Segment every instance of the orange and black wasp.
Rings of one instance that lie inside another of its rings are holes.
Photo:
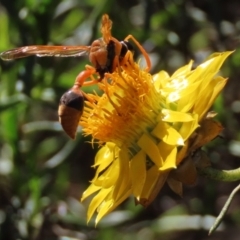
[[[111,73],[120,68],[132,57],[133,46],[128,41],[130,38],[140,50],[145,58],[147,66],[146,69],[147,72],[151,67],[151,63],[148,55],[144,49],[132,35],[128,35],[122,42],[111,36],[112,22],[106,13],[102,18],[101,29],[102,37],[92,42],[91,46],[58,46],[38,45],[26,46],[10,50],[0,53],[2,59],[7,61],[30,56],[35,55],[39,57],[78,57],[88,53],[92,66],[88,65],[85,66],[85,70],[81,71],[75,80],[73,87],[63,94],[61,98],[58,111],[59,121],[68,136],[74,139],[80,118],[83,112],[84,106],[84,95],[87,99],[87,95],[81,90],[81,86],[87,86],[99,83],[104,77],[105,73]],[[97,74],[99,78],[94,78],[92,74]]]

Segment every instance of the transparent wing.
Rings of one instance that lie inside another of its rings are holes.
[[[91,47],[89,46],[58,46],[38,45],[33,45],[31,46],[26,46],[10,50],[0,53],[0,58],[1,58],[6,61],[22,58],[30,56],[35,55],[39,57],[77,57],[89,53]]]

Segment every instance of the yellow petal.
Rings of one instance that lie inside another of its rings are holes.
[[[194,107],[193,111],[199,115],[199,121],[204,117],[206,113],[209,109],[211,107],[212,103],[210,100],[212,99],[213,90],[214,89],[209,86],[208,90],[200,92],[199,97],[196,102],[194,106]]]
[[[95,176],[93,180],[93,181],[97,179],[100,173],[105,169],[111,164],[112,160],[110,161],[106,161],[104,162],[100,165],[99,166],[97,169],[96,174],[95,172]]]
[[[142,191],[146,178],[146,154],[143,152],[145,151],[140,151],[131,159],[130,164],[130,171],[132,186],[133,195],[137,198],[139,197]]]
[[[95,192],[101,189],[102,188],[93,184],[92,184],[87,188],[86,192],[85,190],[82,196],[81,201],[85,200],[86,198]]]
[[[117,201],[113,202],[112,200],[109,200],[103,203],[105,204],[98,210],[98,214],[95,221],[96,224],[107,214],[112,211],[127,198],[129,197],[131,193],[131,189],[127,189],[127,187],[123,194]]]
[[[171,77],[173,79],[179,77],[179,76],[188,74],[191,70],[193,62],[192,60],[189,62],[190,63],[180,68],[176,71],[174,73]]]
[[[202,81],[205,85],[206,87],[206,81],[210,81],[213,77],[219,70],[225,60],[232,52],[225,52],[223,53],[218,54],[216,53],[215,55],[211,55],[211,57],[206,61],[198,66],[193,72],[192,77],[191,75],[192,80],[203,79],[203,81]]]
[[[223,63],[229,55],[230,55],[235,51],[228,51],[224,52],[214,53],[207,58],[205,63],[208,65],[209,64],[212,62],[213,62],[212,67],[212,71],[217,72],[219,70]]]
[[[156,144],[152,138],[146,134],[143,134],[140,139],[139,139],[137,143],[138,145],[150,158],[158,167],[161,167],[163,163],[163,161],[160,154],[159,150]]]
[[[116,154],[117,148],[116,150],[116,145],[112,143],[108,143],[100,149],[97,153],[95,157],[95,162],[93,166],[95,167],[102,164],[108,166],[114,158],[114,157]]]
[[[103,180],[101,184],[102,188],[108,188],[115,185],[118,180],[120,175],[119,164],[119,160],[115,160],[109,168],[102,174],[103,176]],[[97,185],[96,182],[95,184]]]
[[[97,208],[98,208],[107,196],[111,191],[111,188],[107,189],[102,189],[92,200],[89,206],[87,214],[87,222],[89,222],[89,221],[92,217]]]
[[[169,77],[168,73],[164,71],[160,71],[160,72],[154,75],[153,78],[154,84],[156,89],[158,90],[162,88],[162,86],[166,84],[168,79],[169,79]]]
[[[226,79],[223,79],[222,77],[218,77],[216,78],[211,80],[210,84],[208,85],[208,89],[207,89],[199,94],[199,98],[196,101],[193,111],[194,111],[199,114],[199,122],[206,114],[206,113],[212,105],[214,100],[225,85],[226,83]]]
[[[141,197],[138,201],[139,203],[145,207],[147,207],[156,197],[163,186],[166,180],[169,173],[168,171],[162,172],[160,174],[155,165],[152,168],[147,171],[147,177],[146,182],[144,186],[143,191],[141,195]]]
[[[128,149],[123,147],[120,151],[119,154],[119,169],[118,182],[117,180],[113,191],[113,198],[116,202],[119,199],[126,189],[126,187],[129,188],[131,187],[130,180],[129,162],[130,162],[129,154]]]
[[[193,105],[194,105],[195,101],[194,101],[197,95],[200,84],[201,84],[200,81],[198,81],[191,84],[185,89],[182,90],[179,94],[180,94],[180,98],[177,104],[177,109],[175,110],[183,112],[187,112],[191,110]]]
[[[176,130],[166,123],[162,122],[159,122],[156,127],[155,127],[151,133],[155,136],[162,140],[166,143],[170,145],[183,145],[184,143],[182,136]]]
[[[177,111],[173,111],[169,109],[162,109],[162,113],[164,116],[162,119],[162,121],[169,122],[188,122],[193,120],[192,116],[191,115],[191,114],[186,113]]]
[[[179,130],[179,135],[180,133],[182,137],[185,142],[190,136],[199,126],[198,122],[199,122],[198,114],[193,114],[192,117],[193,117],[193,121],[189,122],[187,122],[183,123]]]
[[[160,142],[158,145],[160,151],[164,162],[162,167],[159,168],[160,171],[164,171],[176,168],[176,161],[177,151],[177,147],[173,145],[169,145],[164,142]]]
[[[114,205],[114,201],[111,197],[110,199],[104,200],[102,204],[101,204],[97,210],[97,215],[95,221],[96,226],[98,223],[105,215],[116,207],[116,205]]]
[[[214,84],[212,95],[210,101],[213,105],[213,101],[214,102],[216,98],[219,94],[223,88],[226,84],[227,83],[227,79],[223,78],[219,76],[215,78],[214,78],[211,83],[213,86]]]
[[[157,168],[155,164],[154,166],[153,166],[147,171],[146,180],[141,194],[141,198],[146,199],[148,199],[152,191],[153,190],[156,183],[160,174],[160,173]]]

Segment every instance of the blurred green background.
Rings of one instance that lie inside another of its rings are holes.
[[[146,209],[134,205],[133,199],[126,200],[119,208],[109,215],[95,228],[93,221],[86,225],[86,210],[89,202],[79,203],[82,192],[86,189],[95,172],[91,167],[98,147],[93,148],[88,142],[92,139],[82,137],[80,128],[76,141],[70,140],[62,130],[58,122],[57,112],[59,99],[66,90],[71,87],[77,74],[89,63],[87,57],[73,58],[44,58],[30,57],[9,62],[0,61],[0,239],[7,240],[25,239],[42,240],[70,240],[77,239],[86,240],[95,239],[99,240],[124,239],[153,240],[162,239],[166,240],[185,239],[239,239],[240,231],[240,193],[236,196],[220,228],[210,237],[206,236],[215,216],[219,213],[228,196],[237,183],[221,183],[200,177],[196,186],[185,187],[183,199],[172,193],[166,185],[152,205]],[[141,0],[102,0],[67,0],[63,1],[49,0],[36,1],[32,0],[0,0],[0,51],[26,45],[41,44],[68,45],[90,45],[92,41],[100,37],[99,27],[102,14],[108,13],[113,21],[113,36],[120,40],[124,39],[128,34],[134,35],[149,53],[153,64],[152,73],[163,69],[171,73],[194,58],[196,64],[201,63],[211,52],[237,49],[224,65],[222,75],[230,78],[222,95],[217,99],[214,108],[218,113],[217,117],[225,127],[222,138],[216,139],[205,148],[215,167],[221,169],[232,169],[240,166],[240,57],[239,44],[240,22],[240,2],[236,0],[214,0],[210,1],[200,0]],[[136,60],[140,57],[136,51]],[[93,91],[90,87],[84,91]]]

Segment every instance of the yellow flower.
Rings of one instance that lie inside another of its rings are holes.
[[[213,102],[226,83],[226,79],[216,75],[225,60],[232,52],[215,53],[193,71],[191,62],[178,70],[170,77],[164,70],[153,76],[141,69],[137,63],[131,62],[120,71],[116,71],[111,74],[105,74],[105,78],[99,85],[104,92],[102,96],[93,95],[89,96],[94,99],[95,103],[86,102],[86,106],[80,123],[86,135],[92,135],[93,141],[97,141],[102,146],[96,156],[95,161],[96,174],[89,187],[83,194],[82,200],[95,193],[89,207],[87,219],[90,220],[95,212],[97,212],[96,223],[104,216],[110,212],[131,195],[135,196],[136,201],[144,206],[152,202],[166,181],[175,192],[181,194],[182,183],[188,183],[196,178],[191,162],[186,160],[190,153],[209,141],[219,133],[221,126],[212,121],[207,121],[206,115]],[[217,126],[210,138],[206,130],[202,125],[209,127],[211,125]],[[190,180],[182,176],[186,175],[186,169],[191,169]],[[180,165],[187,165],[182,175]]]

